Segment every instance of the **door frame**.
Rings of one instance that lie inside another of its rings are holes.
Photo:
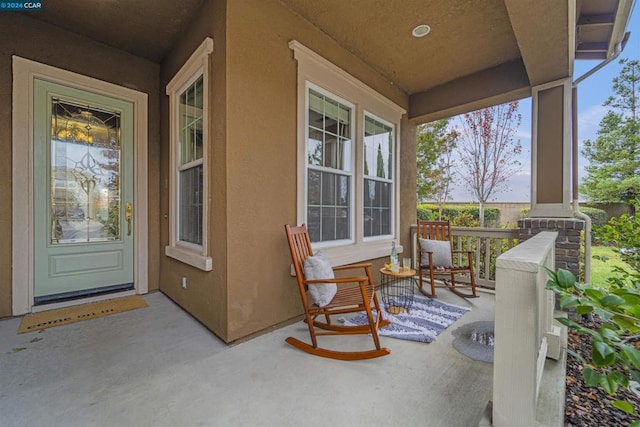
[[[148,97],[145,93],[33,61],[14,55],[12,59],[13,68],[12,117],[12,315],[18,315],[111,298],[118,295],[144,294],[148,292],[148,149]],[[34,259],[33,224],[34,219],[33,194],[33,81],[37,78],[72,87],[131,102],[134,107],[134,222],[136,229],[134,240],[134,289],[135,290],[34,307]]]

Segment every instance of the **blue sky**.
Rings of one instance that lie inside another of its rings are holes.
[[[632,33],[624,50],[619,57],[579,84],[578,89],[578,138],[580,147],[585,139],[595,139],[601,121],[608,109],[601,105],[611,95],[612,79],[618,75],[621,68],[618,62],[620,58],[640,59],[640,7],[635,5],[627,30]],[[522,122],[516,134],[516,138],[520,139],[523,147],[522,161],[522,171],[511,178],[509,184],[509,190],[496,195],[492,201],[530,201],[531,139],[531,98],[520,100],[519,110],[522,117]],[[461,183],[454,185],[450,201],[474,201],[472,195]],[[599,64],[602,61],[587,61],[581,60],[575,62],[574,80],[578,78]],[[579,162],[579,175],[583,177],[586,160],[581,156]],[[453,118],[451,124],[459,125],[458,118]]]

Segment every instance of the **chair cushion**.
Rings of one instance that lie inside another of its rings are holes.
[[[335,277],[333,270],[329,261],[325,254],[319,251],[313,256],[306,257],[303,267],[305,279],[309,280],[330,279],[334,279]],[[326,306],[333,298],[337,291],[337,285],[334,283],[326,283],[321,284],[308,284],[309,292],[318,306]]]
[[[419,241],[422,250],[421,263],[422,266],[429,266],[429,258],[427,252],[433,252],[432,258],[434,267],[451,267],[453,263],[452,261],[451,246],[449,241],[443,241],[420,238]]]

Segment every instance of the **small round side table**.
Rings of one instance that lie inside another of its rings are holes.
[[[381,277],[381,291],[382,299],[386,307],[386,311],[393,315],[405,312],[409,312],[413,303],[414,295],[413,289],[415,281],[416,270],[409,268],[401,268],[396,272],[382,268],[380,269]]]

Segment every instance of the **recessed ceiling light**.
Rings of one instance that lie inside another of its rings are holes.
[[[431,30],[430,26],[425,24],[423,24],[416,26],[412,31],[412,35],[417,38],[423,37],[427,35]]]

